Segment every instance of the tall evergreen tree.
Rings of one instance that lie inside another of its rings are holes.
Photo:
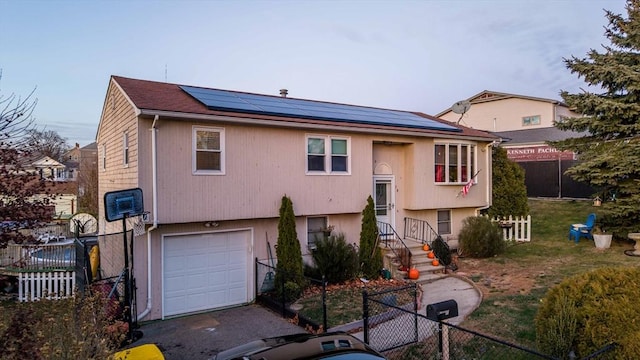
[[[601,224],[619,236],[626,237],[627,232],[640,230],[640,127],[640,0],[628,0],[626,4],[627,18],[607,10],[605,15],[609,22],[604,31],[611,45],[603,45],[604,51],[589,50],[586,58],[573,57],[564,60],[568,69],[589,84],[591,90],[573,94],[562,91],[561,96],[570,108],[585,116],[565,119],[554,124],[558,129],[584,132],[588,135],[557,142],[549,142],[553,146],[562,150],[572,150],[578,154],[580,162],[566,172],[576,180],[586,182],[596,188],[602,189],[604,200],[616,200],[604,203],[599,215]]]
[[[526,216],[529,212],[524,170],[516,163],[508,159],[506,150],[500,146],[493,149],[492,168],[492,205],[488,210],[488,214],[492,217],[500,217],[512,215],[515,216]]]
[[[378,233],[378,229],[375,215],[375,211],[373,198],[370,195],[367,200],[367,204],[362,213],[362,223],[360,235],[359,258],[363,275],[368,279],[377,279],[380,275],[383,265],[382,253],[377,243]]]
[[[285,282],[292,282],[302,286],[304,280],[303,265],[300,243],[298,241],[292,201],[285,195],[282,199],[279,214],[280,216],[278,224],[278,236],[276,250],[276,254],[278,261],[276,267],[276,284],[281,284],[283,275]]]

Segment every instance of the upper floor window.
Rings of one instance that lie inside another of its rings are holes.
[[[307,136],[307,173],[315,173],[348,174],[350,170],[350,149],[349,138],[329,136],[314,136]]]
[[[465,183],[469,181],[475,173],[476,151],[476,146],[471,144],[442,143],[435,145],[435,177],[434,179],[436,183]]]
[[[130,166],[129,165],[129,144],[128,133],[125,132],[123,135],[123,165],[126,167]]]
[[[193,174],[215,174],[219,175],[224,174],[225,169],[224,154],[225,140],[224,133],[224,129],[220,128],[215,128],[193,127]]]
[[[522,125],[525,126],[535,125],[539,125],[541,120],[540,117],[540,115],[537,115],[533,116],[527,116],[522,118]]]

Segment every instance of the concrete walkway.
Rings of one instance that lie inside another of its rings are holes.
[[[435,334],[439,323],[425,319],[427,305],[449,300],[455,300],[458,306],[458,316],[445,320],[449,324],[458,325],[479,306],[482,300],[482,293],[469,280],[453,275],[435,275],[433,277],[420,283],[423,293],[418,312],[419,316],[417,320],[417,334],[419,341]],[[416,319],[412,313],[405,313],[375,326],[369,330],[369,343],[374,349],[383,350],[406,344],[407,339],[416,338]],[[361,327],[361,323],[334,328],[329,330],[348,330],[348,328]],[[364,341],[364,331],[352,334]]]

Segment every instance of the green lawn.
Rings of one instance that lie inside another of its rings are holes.
[[[625,239],[612,242],[611,248],[604,250],[595,249],[594,242],[583,238],[576,244],[568,239],[569,226],[573,223],[583,223],[590,212],[598,213],[599,207],[593,207],[590,201],[529,200],[532,218],[532,241],[508,247],[505,253],[495,258],[479,260],[481,272],[483,263],[487,268],[499,263],[504,271],[516,273],[523,279],[531,281],[532,287],[515,294],[499,289],[490,292],[483,300],[481,306],[461,325],[525,346],[533,347],[535,343],[535,334],[534,319],[539,305],[547,290],[567,277],[600,267],[615,266],[640,266],[640,257],[625,256],[624,250],[631,249],[634,243]],[[494,278],[497,276],[494,270],[491,274],[475,274],[473,280],[480,281],[487,276]],[[461,269],[464,270],[464,264],[467,259],[463,259]]]
[[[640,257],[625,256],[624,251],[633,247],[633,243],[625,240],[612,242],[611,248],[604,250],[596,249],[592,241],[583,238],[577,245],[568,239],[569,224],[584,222],[588,214],[592,212],[598,213],[599,207],[593,207],[591,201],[552,200],[529,199],[532,219],[532,242],[515,244],[508,247],[504,254],[488,259],[460,259],[458,272],[462,274],[467,271],[465,263],[472,261],[477,263],[477,271],[465,274],[470,280],[480,284],[487,279],[499,280],[507,275],[519,278],[530,285],[520,288],[490,287],[479,308],[466,319],[462,326],[524,346],[533,348],[535,344],[535,333],[534,320],[538,305],[548,289],[566,277],[604,266],[640,266]],[[345,290],[332,289],[327,298],[328,304],[328,322],[330,327],[361,318],[361,308],[362,300],[361,289],[350,288]],[[317,294],[301,300],[304,307],[301,313],[321,323],[322,316],[320,311],[321,297]],[[519,285],[514,282],[514,287]]]

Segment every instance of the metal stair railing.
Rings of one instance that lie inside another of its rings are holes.
[[[427,221],[423,220],[405,217],[404,222],[404,231],[405,239],[409,239],[425,244],[432,245],[433,242],[439,235]]]
[[[377,221],[378,231],[378,240],[386,245],[384,246],[390,249],[395,256],[400,262],[402,267],[407,271],[411,268],[411,252],[403,240],[397,233],[391,224],[379,221]]]

